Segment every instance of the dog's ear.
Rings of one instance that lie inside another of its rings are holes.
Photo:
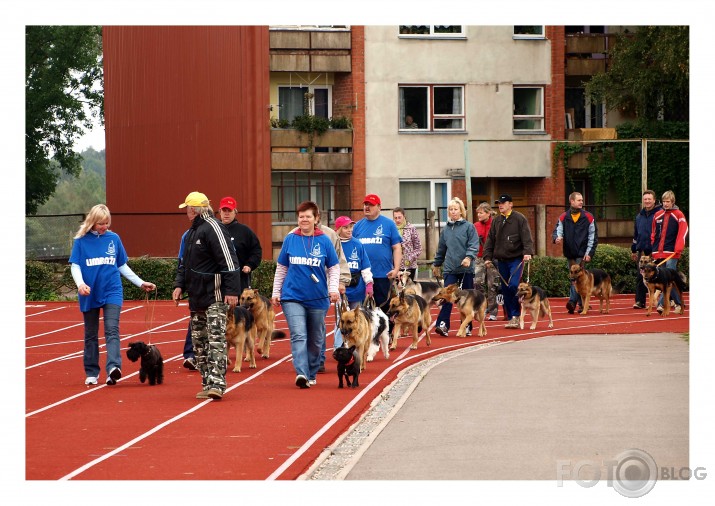
[[[348,349],[351,353],[355,351],[356,347],[357,346],[353,345],[349,348]]]

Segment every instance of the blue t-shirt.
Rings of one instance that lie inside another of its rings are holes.
[[[80,266],[83,280],[90,288],[90,294],[86,296],[78,295],[81,312],[101,307],[109,303],[121,306],[123,302],[123,291],[119,267],[127,263],[127,254],[119,237],[115,232],[107,231],[100,236],[91,232],[80,238],[74,240],[72,251],[69,261]]]
[[[330,307],[327,279],[327,273],[326,269],[339,263],[335,248],[330,239],[325,235],[317,232],[312,236],[303,236],[296,233],[291,233],[286,236],[276,263],[289,267],[288,268],[281,292],[281,300],[301,302],[307,308],[326,309]],[[315,276],[318,281],[312,280],[311,275]]]
[[[372,271],[374,278],[386,278],[388,272],[392,271],[394,267],[393,262],[393,253],[392,246],[402,242],[402,238],[397,227],[393,221],[384,216],[380,215],[374,220],[362,219],[356,223],[353,229],[353,237],[358,239],[363,246],[369,258],[372,265]]]
[[[371,263],[361,243],[357,239],[353,238],[346,241],[342,241],[342,248],[346,258],[351,274],[359,274],[364,268],[371,268]],[[346,295],[349,302],[362,302],[366,294],[366,286],[361,274],[358,283],[355,287],[346,287]]]

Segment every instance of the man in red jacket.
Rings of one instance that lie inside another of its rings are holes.
[[[651,237],[652,251],[652,256],[656,261],[668,258],[664,265],[667,268],[677,269],[677,263],[685,246],[685,239],[688,233],[688,224],[684,215],[675,204],[675,196],[673,191],[668,190],[661,196],[662,208],[653,217]],[[673,300],[677,306],[682,303],[676,292],[671,292]],[[662,295],[658,307],[658,313],[662,312]]]

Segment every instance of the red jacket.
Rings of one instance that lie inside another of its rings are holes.
[[[483,250],[486,240],[488,234],[493,220],[491,215],[486,222],[477,221],[474,224],[477,234],[479,238],[479,247],[478,258],[481,258],[483,254]]]
[[[668,210],[662,209],[653,215],[652,229],[651,234],[652,254],[653,258],[658,259],[666,258],[674,253],[673,258],[679,259],[685,246],[685,239],[688,233],[688,225],[684,215],[676,206],[672,209]]]

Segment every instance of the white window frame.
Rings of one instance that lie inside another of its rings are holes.
[[[465,84],[398,84],[398,129],[400,133],[419,133],[430,132],[435,133],[462,132],[466,132]],[[407,112],[402,110],[401,90],[406,88],[423,88],[427,89],[427,114],[429,126],[416,128],[403,128],[403,119]],[[434,111],[434,90],[437,88],[457,88],[461,90],[461,111],[457,114],[436,114]],[[435,120],[441,119],[461,119],[462,123],[462,128],[434,128]]]
[[[462,39],[466,38],[465,25],[398,25],[397,30],[399,38],[414,39],[423,39],[427,38],[434,39]],[[400,26],[425,26],[429,27],[429,34],[406,34],[400,33]],[[435,33],[435,26],[461,26],[461,32],[457,33]]]
[[[442,226],[446,225],[446,221],[439,221],[439,211],[435,196],[435,184],[446,184],[446,190],[447,200],[445,207],[449,202],[449,197],[452,193],[451,186],[452,180],[448,178],[425,179],[411,178],[400,178],[398,181],[398,195],[400,191],[400,185],[403,183],[429,183],[429,190],[430,202],[428,210],[434,211],[436,216],[436,221],[440,222]],[[400,202],[400,207],[407,208],[413,208],[417,206],[401,201]],[[414,223],[417,228],[424,228],[424,224]],[[445,217],[447,214],[445,210]]]
[[[315,95],[315,89],[327,89],[328,95],[327,99],[328,101],[328,119],[332,117],[332,93],[333,95],[332,85],[328,84],[319,85],[297,84],[294,85],[284,84],[277,85],[278,97],[280,97],[280,88],[308,88],[308,92]],[[315,116],[315,100],[311,100],[310,114]],[[282,104],[278,103],[279,107]]]
[[[545,133],[545,121],[544,110],[545,90],[545,86],[541,85],[513,85],[512,102],[513,112],[512,123],[513,132],[518,133]],[[515,111],[516,105],[514,102],[514,92],[518,89],[534,89],[540,91],[540,114],[532,114],[534,115],[523,114],[517,115]],[[515,127],[515,122],[519,120],[540,120],[540,128],[526,129],[520,129]]]
[[[541,40],[546,39],[545,30],[545,25],[515,25],[517,26],[541,26],[541,34],[517,34],[515,30],[515,26],[513,28],[513,39],[518,40]]]

